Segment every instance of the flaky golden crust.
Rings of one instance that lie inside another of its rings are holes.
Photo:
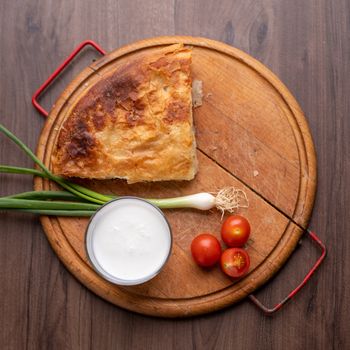
[[[125,178],[130,183],[144,181],[177,180],[190,180],[195,176],[197,165],[192,114],[191,85],[191,50],[179,43],[159,50],[156,54],[147,55],[120,68],[94,85],[73,107],[63,123],[59,131],[52,157],[52,168],[54,173],[59,175],[98,179]]]

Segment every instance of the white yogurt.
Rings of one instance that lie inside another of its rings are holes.
[[[134,197],[123,197],[108,203],[98,210],[89,223],[86,238],[86,245],[89,258],[96,270],[105,278],[114,283],[122,285],[136,285],[147,281],[156,276],[167,260],[170,253],[172,241],[169,224],[160,210],[148,202]]]

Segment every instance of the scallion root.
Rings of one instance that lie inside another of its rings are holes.
[[[225,211],[232,213],[236,212],[239,208],[248,208],[249,202],[246,194],[243,190],[232,187],[227,187],[218,191],[215,198],[215,205],[217,209],[221,211],[223,216]]]

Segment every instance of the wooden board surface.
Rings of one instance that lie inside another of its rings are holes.
[[[52,246],[61,260],[78,279],[97,294],[116,305],[144,314],[170,317],[185,316],[209,312],[237,302],[263,284],[277,271],[292,252],[303,231],[286,217],[292,217],[299,225],[307,225],[314,200],[316,175],[313,144],[301,110],[289,92],[277,78],[261,64],[242,52],[221,43],[202,38],[180,37],[163,37],[141,41],[114,51],[103,57],[87,68],[67,87],[53,108],[41,135],[38,148],[38,155],[49,167],[52,149],[61,123],[85,91],[111,71],[136,58],[140,53],[157,51],[160,47],[180,41],[193,47],[193,78],[204,81],[204,105],[194,111],[198,148],[199,172],[195,179],[189,182],[170,182],[127,185],[122,180],[81,182],[98,191],[120,195],[125,194],[143,197],[170,197],[205,191],[211,192],[226,186],[232,186],[243,189],[247,194],[250,204],[249,209],[242,212],[251,223],[252,235],[247,249],[251,257],[251,266],[249,274],[239,281],[234,281],[223,275],[218,266],[208,271],[195,266],[191,258],[189,248],[192,238],[200,231],[214,232],[219,238],[220,215],[217,211],[203,212],[192,210],[167,210],[166,215],[173,230],[174,240],[172,254],[166,266],[156,278],[139,286],[129,287],[118,287],[104,280],[93,271],[87,259],[84,244],[84,237],[88,219],[66,218],[42,218],[43,227]],[[49,189],[51,184],[41,179],[35,179],[35,189]]]

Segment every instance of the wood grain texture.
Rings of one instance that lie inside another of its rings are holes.
[[[279,269],[292,252],[302,233],[293,223],[269,204],[271,203],[303,226],[308,222],[314,199],[316,178],[316,165],[313,145],[304,116],[292,96],[279,80],[265,67],[248,55],[223,43],[207,39],[181,36],[154,38],[137,42],[120,48],[101,58],[83,71],[71,82],[60,96],[51,111],[40,136],[37,153],[47,166],[51,167],[52,153],[62,124],[75,106],[91,87],[119,68],[142,55],[155,53],[162,47],[178,42],[192,46],[192,70],[194,79],[202,80],[204,84],[204,101],[202,107],[194,110],[194,122],[196,126],[199,170],[195,180],[187,182],[147,183],[129,186],[123,181],[81,181],[84,185],[93,186],[96,191],[159,198],[178,196],[232,186],[244,189],[250,202],[250,208],[242,213],[248,218],[252,228],[251,242],[248,249],[251,259],[250,274],[236,283],[223,275],[218,267],[209,272],[194,265],[189,250],[190,243],[199,230],[216,233],[219,239],[220,225],[220,212],[205,213],[191,210],[165,212],[172,228],[174,242],[171,256],[164,270],[154,279],[137,287],[121,288],[106,282],[95,273],[88,262],[85,250],[85,233],[88,219],[64,218],[42,218],[42,223],[50,244],[68,269],[85,285],[99,295],[117,305],[143,314],[170,317],[187,316],[209,312],[237,302],[263,284]],[[51,189],[48,181],[39,178],[35,180],[35,190]]]
[[[350,321],[350,272],[346,267],[350,262],[349,220],[350,196],[348,189],[350,184],[349,143],[350,127],[349,74],[350,45],[348,40],[349,26],[349,0],[319,0],[301,1],[254,0],[217,1],[125,1],[40,1],[6,0],[0,3],[0,120],[34,149],[44,121],[31,109],[30,95],[79,41],[89,38],[96,40],[107,50],[144,38],[161,35],[183,34],[208,37],[226,42],[251,54],[273,70],[290,89],[306,114],[313,135],[318,157],[318,190],[311,226],[327,244],[329,251],[327,260],[311,281],[290,304],[272,319],[267,319],[246,301],[221,312],[185,320],[163,320],[140,316],[112,306],[90,292],[73,278],[58,260],[51,249],[36,218],[19,214],[1,214],[0,256],[1,280],[0,347],[7,349],[95,349],[99,348],[138,349],[229,349],[236,348],[257,349],[346,349],[350,347],[348,328]],[[318,253],[305,241],[273,282],[264,288],[259,296],[270,305],[282,297],[302,278]],[[48,109],[62,89],[96,55],[87,49],[41,99]],[[0,163],[30,166],[31,162],[1,136],[0,141]],[[0,175],[0,189],[2,194],[28,190],[33,183],[29,178]]]

